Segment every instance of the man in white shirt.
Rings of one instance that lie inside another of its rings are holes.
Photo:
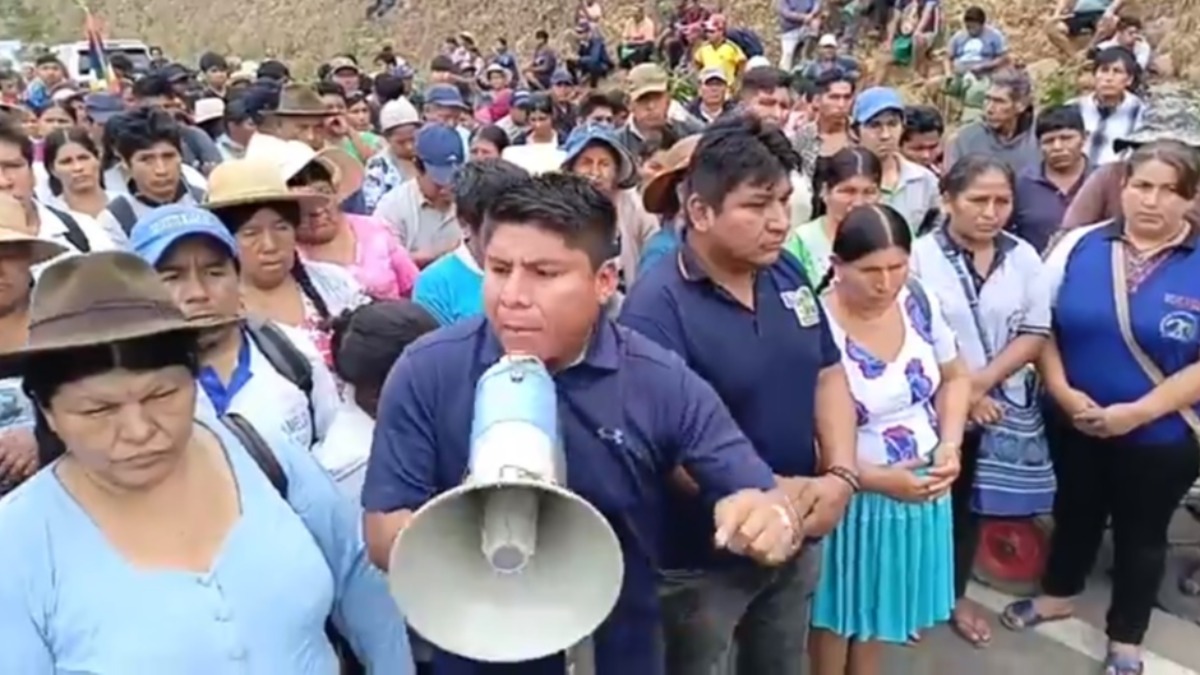
[[[206,396],[200,397],[199,405],[209,405],[218,416],[239,415],[264,435],[281,433],[299,447],[310,448],[323,438],[340,403],[336,382],[308,337],[297,330],[269,322],[244,321],[207,336],[201,344],[201,361],[198,382]],[[131,250],[154,266],[188,319],[240,316],[241,304],[236,241],[219,219],[209,211],[194,206],[172,205],[155,209],[139,220],[130,233]]]
[[[1153,49],[1142,33],[1143,29],[1143,23],[1139,18],[1131,16],[1123,16],[1118,19],[1116,32],[1111,39],[1101,42],[1094,48],[1093,52],[1098,53],[1108,48],[1116,46],[1122,47],[1132,53],[1143,74],[1151,67],[1153,55]]]

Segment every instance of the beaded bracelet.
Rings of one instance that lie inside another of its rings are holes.
[[[832,475],[846,482],[852,489],[852,491],[856,493],[860,491],[861,485],[859,478],[855,472],[848,468],[843,466],[831,466],[824,473],[827,475]]]

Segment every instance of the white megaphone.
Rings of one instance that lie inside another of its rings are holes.
[[[588,637],[613,610],[625,572],[618,539],[598,509],[566,489],[566,471],[554,381],[542,363],[534,357],[507,356],[486,371],[476,385],[469,474],[462,485],[436,497],[419,509],[393,545],[388,576],[391,593],[413,630],[444,651],[477,661],[509,663],[537,659],[565,650]]]

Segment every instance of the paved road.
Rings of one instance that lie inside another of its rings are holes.
[[[995,623],[992,646],[979,651],[958,638],[946,626],[930,632],[917,647],[892,649],[889,653],[885,673],[891,675],[1007,675],[1015,673],[1066,675],[1098,675],[1104,648],[1103,619],[1109,595],[1109,587],[1105,572],[1110,564],[1108,548],[1102,552],[1095,574],[1079,604],[1078,618],[1065,622],[1044,625],[1034,632],[1014,634]],[[1174,614],[1156,610],[1146,644],[1149,651],[1145,675],[1200,675],[1200,600],[1182,597],[1177,590],[1177,577],[1187,566],[1200,562],[1200,547],[1180,547],[1173,550],[1159,601]],[[975,584],[968,594],[988,608],[997,611],[1010,601],[1010,597]],[[1177,520],[1174,534],[1177,538],[1200,541],[1200,525],[1182,514]]]

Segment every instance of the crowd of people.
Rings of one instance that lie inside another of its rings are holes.
[[[884,644],[911,644],[942,622],[979,648],[992,640],[988,613],[965,597],[983,517],[1055,516],[1042,594],[1010,604],[999,619],[1011,631],[1070,617],[1108,527],[1115,549],[1105,675],[1135,675],[1166,556],[1168,522],[1200,473],[1200,252],[1200,117],[1143,99],[1147,60],[1125,41],[1137,18],[1111,15],[1121,4],[1082,0],[1054,35],[1111,28],[1117,43],[1092,40],[1094,89],[1069,104],[1038,109],[1029,75],[1009,63],[1003,37],[973,6],[950,43],[948,74],[983,92],[979,115],[950,134],[938,108],[908,105],[896,89],[866,85],[844,46],[873,21],[895,54],[925,54],[943,18],[936,0],[827,15],[819,2],[781,1],[780,68],[734,42],[724,16],[684,0],[665,40],[644,13],[626,30],[615,62],[601,44],[561,58],[543,30],[528,62],[499,42],[488,56],[463,32],[430,63],[425,79],[388,48],[370,76],[352,54],[332,57],[307,85],[283,61],[239,62],[216,52],[125,76],[120,92],[87,92],[50,55],[38,58],[27,81],[5,82],[0,137],[0,509],[0,671],[33,675],[63,672],[540,674],[565,673],[567,655],[514,665],[475,663],[411,636],[386,584],[391,547],[424,503],[459,484],[468,468],[475,381],[505,354],[536,355],[555,376],[570,489],[597,507],[618,535],[625,567],[620,597],[579,670],[603,675],[882,674]],[[601,39],[595,0],[580,6],[580,44]],[[674,69],[696,81],[695,99],[677,100]],[[613,69],[625,70],[621,89],[604,88]]]

